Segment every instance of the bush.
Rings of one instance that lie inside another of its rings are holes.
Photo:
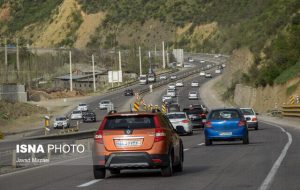
[[[4,134],[0,131],[0,139],[3,139],[4,138]]]

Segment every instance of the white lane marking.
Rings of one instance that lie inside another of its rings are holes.
[[[202,143],[198,144],[198,146],[203,146],[204,144],[205,143]]]
[[[98,179],[96,180],[92,180],[88,182],[77,186],[78,187],[86,187],[94,184],[98,182],[102,181],[102,179]]]
[[[184,149],[184,151],[190,150],[188,149]]]
[[[265,190],[269,189],[279,168],[282,162],[286,155],[289,148],[292,143],[292,138],[291,134],[281,127],[282,126],[277,125],[267,122],[263,122],[263,123],[280,128],[288,137],[288,141],[281,152],[280,156],[279,156],[274,164],[271,169],[267,176],[264,180],[262,184],[260,186],[258,190]]]

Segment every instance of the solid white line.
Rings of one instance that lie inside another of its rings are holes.
[[[98,179],[96,180],[92,180],[86,183],[82,184],[76,187],[86,187],[96,183],[100,181],[102,181],[102,179]]]
[[[184,149],[184,151],[190,150],[188,149]]]
[[[284,129],[280,126],[267,122],[262,122],[279,128],[288,136],[288,141],[281,152],[280,156],[278,158],[271,169],[267,176],[259,188],[259,190],[265,190],[269,189],[279,168],[282,162],[286,155],[289,148],[292,143],[292,138],[291,134]]]
[[[204,145],[204,143],[200,143],[200,144],[197,145],[200,146]]]

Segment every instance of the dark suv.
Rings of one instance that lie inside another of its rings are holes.
[[[195,128],[202,128],[204,127],[204,123],[203,120],[206,119],[206,112],[203,108],[199,107],[192,107],[190,108],[184,108],[183,111],[184,112],[187,114],[190,119],[192,123],[192,126]]]
[[[127,112],[111,114],[105,117],[94,137],[93,165],[94,175],[95,179],[105,178],[106,170],[110,170],[111,174],[119,174],[122,169],[151,169],[160,168],[163,176],[170,176],[173,174],[173,170],[181,172],[183,169],[183,161],[184,157],[182,140],[177,133],[182,131],[179,126],[176,131],[163,113],[153,113],[141,112],[135,113]]]

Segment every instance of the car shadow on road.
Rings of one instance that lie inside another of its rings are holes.
[[[163,178],[159,169],[155,170],[125,170],[123,171],[119,174],[114,175],[110,175],[107,179],[111,179],[130,178],[136,179],[139,178],[154,178],[152,177],[159,178]],[[173,173],[173,177],[180,176],[184,176],[192,174],[201,173],[209,169],[211,167],[205,166],[184,166],[184,168],[183,172],[177,172]]]

